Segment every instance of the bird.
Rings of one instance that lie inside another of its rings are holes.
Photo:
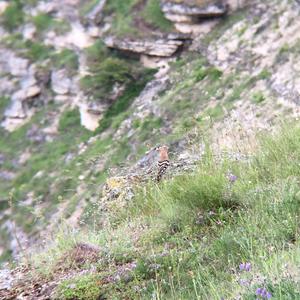
[[[160,182],[167,169],[170,165],[168,153],[168,146],[164,145],[162,146],[156,147],[156,149],[155,149],[158,153],[159,154],[158,163],[158,170],[156,178],[156,182]]]

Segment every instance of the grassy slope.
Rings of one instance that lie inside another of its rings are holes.
[[[97,271],[93,275],[76,277],[60,284],[57,290],[60,299],[71,299],[78,290],[68,288],[72,282],[78,288],[83,280],[95,291],[92,298],[88,296],[91,289],[80,289],[78,299],[92,299],[99,294],[111,299],[237,299],[240,294],[243,299],[256,299],[255,293],[258,288],[264,288],[273,295],[273,299],[299,299],[299,293],[299,219],[300,208],[299,167],[300,131],[298,127],[284,128],[276,137],[265,135],[260,137],[261,145],[257,152],[247,161],[230,161],[216,162],[211,152],[207,151],[196,172],[166,180],[159,186],[152,184],[139,188],[133,201],[124,209],[119,208],[117,214],[111,221],[112,226],[101,231],[77,233],[67,237],[63,234],[55,247],[34,260],[38,270],[40,261],[47,257],[48,265],[40,265],[47,276],[51,275],[60,256],[77,241],[91,242],[102,247],[101,258],[94,265]],[[127,277],[115,282],[106,279],[116,274],[121,266],[131,264],[136,266]],[[251,264],[249,270],[242,270],[245,263]],[[236,179],[229,178],[229,173],[235,174]]]
[[[104,249],[95,274],[81,276],[62,282],[57,289],[58,299],[93,299],[102,294],[111,299],[141,298],[146,299],[206,299],[237,298],[240,293],[243,299],[255,299],[255,288],[264,287],[273,294],[273,299],[298,299],[299,258],[299,128],[282,131],[276,138],[262,137],[262,147],[249,163],[226,161],[222,164],[217,163],[209,151],[196,173],[167,180],[160,186],[150,185],[139,191],[128,209],[122,210],[111,220],[112,226],[102,230],[96,229],[74,234],[73,230],[58,237],[55,247],[33,258],[34,265],[46,276],[51,276],[60,257],[78,241],[90,242],[99,245]],[[107,168],[125,160],[130,148],[130,140],[125,138],[114,144],[110,135],[88,146],[87,151],[79,155],[77,145],[88,140],[92,135],[80,127],[78,111],[66,111],[61,117],[59,137],[54,141],[37,146],[27,140],[26,133],[33,123],[43,127],[43,110],[32,121],[8,137],[3,134],[0,138],[0,151],[13,160],[28,146],[34,154],[19,172],[12,164],[5,167],[19,173],[13,184],[14,188],[13,198],[16,221],[30,231],[40,225],[45,225],[49,216],[56,211],[58,202],[68,200],[68,206],[65,217],[72,214],[81,198],[92,199],[100,189],[94,187],[105,180]],[[223,116],[223,107],[230,108],[233,101],[237,100],[245,89],[251,88],[255,81],[269,75],[265,72],[254,78],[240,78],[239,74],[224,75],[218,70],[209,66],[204,58],[192,58],[182,59],[174,67],[176,73],[172,87],[158,99],[166,115],[171,115],[175,129],[172,135],[162,137],[151,132],[164,124],[162,120],[154,117],[135,121],[137,139],[142,142],[147,140],[153,143],[163,140],[174,141],[186,131],[202,124],[207,114],[216,120]],[[127,91],[106,114],[97,133],[101,133],[108,129],[114,132],[130,112],[130,104],[146,82],[142,81],[135,85],[129,85]],[[44,59],[40,53],[50,56],[58,66],[68,65],[73,72],[77,67],[76,58],[70,51],[53,55],[52,50],[40,51],[44,45],[22,42],[20,48],[24,49],[24,56],[34,60]],[[123,2],[110,7],[110,12],[116,16],[114,27],[118,35],[127,34],[133,22],[128,10],[136,6],[136,1]],[[103,172],[92,171],[82,182],[78,178],[82,171],[91,169],[90,164],[97,157],[108,153],[110,158]],[[228,82],[233,82],[232,93],[213,108],[206,109],[206,105],[212,96],[221,92]],[[41,211],[25,210],[20,203],[29,191],[34,191],[37,203],[45,203]],[[113,283],[106,279],[115,274],[126,263],[134,263],[136,267],[128,278]],[[157,1],[148,1],[141,11],[149,24],[157,8]],[[54,26],[51,20],[43,21],[45,16],[39,16],[35,21],[38,27],[42,22],[41,35],[45,29],[44,25]],[[6,199],[12,186],[1,181],[1,197]],[[74,190],[83,183],[90,188],[83,194],[79,194]],[[251,271],[239,271],[239,265],[246,262],[251,263]],[[98,57],[99,69],[92,70],[101,77],[103,69],[102,60]],[[152,22],[162,29],[167,26],[161,18]],[[229,171],[237,176],[235,183],[230,183],[227,177]],[[18,25],[25,18],[17,16],[12,26]],[[97,214],[92,214],[89,223],[97,224]],[[40,169],[51,176],[34,176]],[[261,102],[262,95],[254,95],[253,102]],[[190,112],[204,111],[197,119]],[[70,161],[65,161],[69,152],[75,157]],[[105,53],[107,59],[119,57]],[[128,65],[124,61],[124,72],[128,72]],[[122,74],[118,78],[124,83]],[[45,106],[45,110],[56,109]],[[11,151],[18,148],[18,154]],[[125,20],[121,14],[129,16]],[[75,288],[70,288],[70,284],[75,284]],[[95,210],[92,204],[88,209]],[[110,65],[110,59],[104,66]]]

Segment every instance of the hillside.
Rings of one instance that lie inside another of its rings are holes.
[[[300,299],[300,246],[299,242],[300,192],[300,80],[300,4],[291,0],[192,0],[66,0],[62,1],[16,0],[0,1],[0,290],[0,299],[263,299]],[[169,146],[171,165],[160,183],[155,182],[158,156],[155,148],[159,145]]]

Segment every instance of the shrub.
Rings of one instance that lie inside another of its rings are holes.
[[[70,72],[77,70],[79,65],[78,58],[77,54],[72,50],[68,49],[64,49],[59,52],[54,54],[51,59],[54,65],[57,69],[65,68]]]
[[[265,98],[264,94],[260,91],[255,93],[254,93],[251,100],[252,100],[253,103],[258,104],[264,101],[265,99]]]
[[[53,50],[54,49],[43,44],[38,42],[26,41],[24,44],[25,50],[24,48],[25,51],[23,55],[27,58],[33,61],[37,61],[44,60],[50,57],[51,54]]]
[[[24,16],[23,7],[22,3],[18,0],[13,0],[9,2],[11,2],[4,12],[2,16],[2,22],[4,26],[7,30],[11,31],[15,30],[18,26],[22,25],[24,21]]]
[[[98,65],[91,70],[95,73],[92,75],[88,75],[82,78],[80,82],[82,89],[88,94],[93,96],[93,98],[100,99],[103,101],[110,101],[107,97],[112,90],[113,86],[117,83],[122,84],[126,84],[130,82],[133,78],[131,74],[132,69],[128,63],[117,58],[110,57],[106,59]]]
[[[85,276],[80,276],[70,279],[64,281],[60,283],[56,290],[56,299],[69,300],[77,299],[78,300],[92,300],[99,299],[101,295],[100,283],[96,280],[99,278],[95,275],[83,275]]]
[[[148,0],[144,9],[143,13],[144,19],[148,22],[153,26],[165,31],[171,30],[173,26],[172,27],[172,22],[166,19],[160,7],[160,3],[159,0]]]

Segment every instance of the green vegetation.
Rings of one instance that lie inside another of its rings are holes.
[[[5,110],[9,104],[10,102],[10,98],[6,97],[2,97],[4,96],[0,97],[0,120],[3,116],[3,114]]]
[[[160,29],[164,31],[171,31],[173,27],[172,22],[166,19],[160,7],[160,1],[158,0],[148,0],[144,9],[143,13],[142,13],[146,21],[147,22],[154,27]]]
[[[15,30],[18,26],[22,25],[24,21],[24,17],[23,6],[20,0],[12,0],[0,18],[0,20],[3,25],[7,30],[11,31]]]
[[[50,57],[52,54],[54,50],[52,47],[47,46],[42,43],[41,42],[28,40],[26,41],[23,39],[21,34],[17,33],[9,36],[3,40],[4,45],[18,51],[20,55],[33,61],[41,61],[46,59]]]
[[[78,58],[77,54],[72,50],[68,49],[64,49],[59,52],[52,55],[51,59],[53,63],[55,68],[59,69],[64,68],[68,70],[68,72],[72,73],[76,71],[77,70],[79,65]]]
[[[87,275],[88,276],[83,276],[66,280],[62,282],[59,286],[56,297],[57,299],[68,300],[78,299],[79,300],[92,300],[101,298],[99,283],[97,280],[97,276]]]
[[[26,50],[23,55],[27,58],[33,61],[39,61],[44,60],[50,57],[51,53],[53,52],[53,48],[50,47],[38,42],[26,41],[25,44]]]
[[[122,115],[130,106],[134,99],[138,96],[145,86],[147,82],[152,76],[151,72],[143,78],[141,78],[135,82],[131,82],[127,87],[123,93],[118,99],[118,101],[114,102],[108,109],[105,113],[96,132],[101,132],[108,128],[113,122],[118,115],[122,119],[118,118],[118,125],[126,117],[126,113]],[[117,126],[115,123],[114,127],[116,128]]]
[[[42,32],[48,30],[52,24],[53,22],[53,18],[48,14],[41,14],[34,16],[32,20],[38,32]]]
[[[149,33],[154,30],[159,30],[168,32],[173,29],[172,23],[165,18],[163,12],[161,11],[160,4],[159,0],[148,0],[143,2],[136,0],[129,0],[127,1],[117,0],[108,2],[106,6],[106,13],[113,15],[113,23],[111,31],[114,35],[121,36],[145,36],[148,31]]]
[[[146,118],[145,118],[138,127],[139,129],[139,137],[141,141],[144,141],[148,139],[150,133],[152,137],[154,133],[158,131],[159,127],[160,129],[164,121],[162,119],[154,116],[150,116]]]
[[[197,69],[196,69],[194,74],[195,80],[196,82],[201,81],[208,76],[211,80],[215,81],[220,79],[222,75],[222,71],[219,70],[213,67],[204,67],[204,66]]]
[[[87,1],[84,1],[80,8],[79,13],[80,11],[80,16],[83,17],[84,17],[98,4],[99,0],[91,0]]]
[[[106,98],[112,90],[115,84],[127,84],[134,79],[132,74],[132,69],[129,63],[116,58],[109,57],[102,62],[97,66],[98,69],[93,68],[95,72],[93,75],[87,75],[81,79],[81,88],[88,94],[93,95],[94,98],[104,102],[109,101],[110,100]]]
[[[119,112],[123,111],[124,103],[129,101],[121,100],[128,97],[127,94],[130,94],[135,85],[139,86],[142,83],[146,83],[150,78],[149,74],[151,75],[154,71],[145,69],[139,65],[137,61],[134,61],[113,55],[100,40],[93,45],[86,50],[87,60],[91,74],[86,76],[81,79],[80,84],[85,93],[95,100],[110,104],[112,101],[111,97],[112,97],[111,93],[114,87],[119,85],[119,88],[123,86],[126,91],[124,97],[116,103],[112,109]],[[114,112],[115,116],[118,113]],[[107,114],[111,114],[111,110],[110,112]]]
[[[91,46],[85,49],[85,53],[87,61],[88,64],[92,71],[96,71],[99,68],[98,65],[100,63],[109,56],[109,51],[105,45],[102,40],[100,40],[96,42]]]
[[[132,13],[134,5],[139,1],[135,0],[130,0],[126,1],[120,0],[117,0],[113,1],[109,1],[107,4],[106,8],[107,12],[113,14],[114,17],[112,27],[113,33],[119,36],[128,35],[132,35],[138,32],[136,28],[132,25],[132,21],[133,15]]]
[[[262,103],[266,99],[264,95],[261,91],[259,91],[257,92],[252,95],[252,97],[251,101],[256,104],[258,104]]]
[[[90,291],[95,289],[104,297],[111,299],[153,299],[173,299],[232,299],[240,296],[244,299],[254,299],[259,288],[271,293],[274,299],[298,299],[299,293],[298,270],[300,265],[299,246],[299,228],[300,194],[299,183],[300,127],[290,126],[285,128],[276,136],[261,135],[261,145],[256,153],[246,160],[229,160],[224,157],[222,161],[216,161],[213,154],[208,148],[195,172],[176,176],[171,179],[166,179],[159,186],[153,183],[137,187],[134,198],[126,207],[115,210],[114,219],[118,219],[117,223],[112,220],[112,227],[82,233],[76,233],[64,239],[50,252],[42,253],[51,260],[51,252],[58,258],[75,243],[81,241],[93,243],[106,250],[101,252],[101,259],[96,263],[97,273],[86,279],[87,275],[63,283],[57,288],[61,297],[76,297],[71,293],[80,289],[80,297],[88,299]],[[121,273],[119,281],[113,280],[117,275]],[[125,276],[120,270],[127,269]],[[94,282],[96,277],[100,285]],[[48,272],[52,273],[53,269],[49,268]],[[131,293],[134,286],[135,294]],[[91,289],[84,289],[88,285]],[[66,244],[67,248],[61,247]]]
[[[58,34],[62,34],[66,32],[70,29],[70,26],[65,22],[61,20],[54,19],[51,15],[42,13],[38,15],[37,15],[32,18],[32,21],[36,28],[38,34],[41,34],[51,29],[58,33]]]
[[[206,117],[206,116],[210,116],[209,117],[214,119],[215,120],[221,119],[223,117],[224,113],[224,111],[221,105],[216,105],[216,106],[212,108],[208,108],[204,113],[204,114],[200,120]]]

